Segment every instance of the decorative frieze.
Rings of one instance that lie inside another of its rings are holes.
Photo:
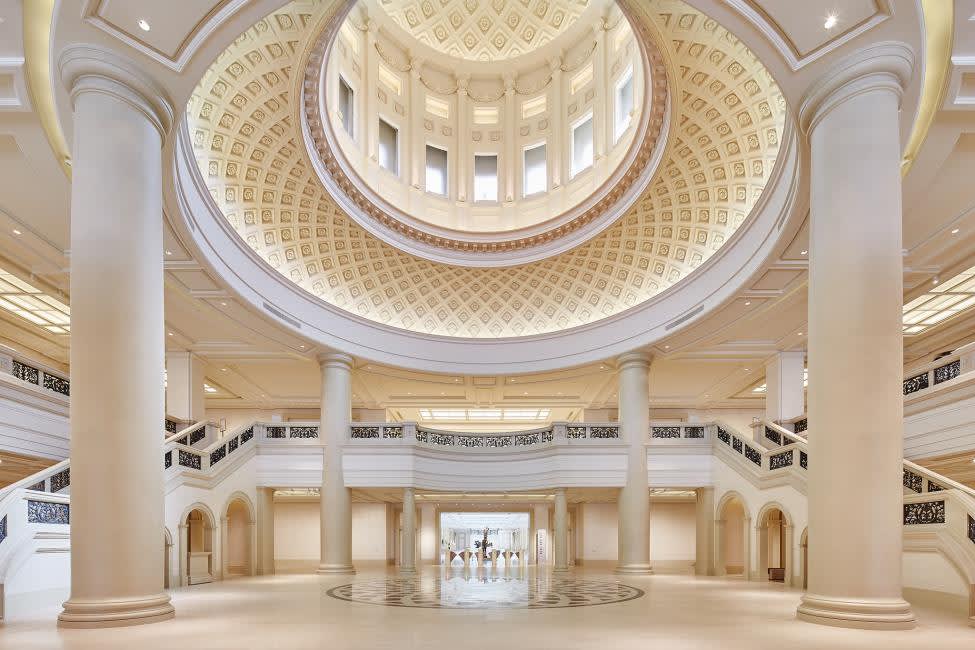
[[[225,457],[227,453],[226,449],[226,445],[222,445],[211,452],[209,457],[210,461],[210,467],[216,464]]]
[[[761,453],[747,445],[745,445],[744,449],[744,453],[745,457],[756,465],[761,466]]]
[[[907,503],[903,504],[903,525],[942,524],[946,523],[946,512],[944,500],[913,503]]]
[[[903,394],[906,395],[925,389],[929,387],[929,382],[928,373],[927,372],[905,379],[903,382]]]
[[[42,501],[28,500],[27,504],[28,508],[28,523],[61,524],[70,524],[70,508],[68,504],[46,502]]]
[[[266,426],[266,437],[270,439],[284,439],[286,436],[286,427],[282,426]]]
[[[934,369],[934,384],[936,385],[955,378],[961,374],[961,360],[956,360]]]
[[[53,493],[57,493],[66,488],[70,485],[70,467],[68,467],[51,476],[50,481],[50,491]]]
[[[651,428],[651,438],[662,439],[681,438],[681,430],[679,426],[658,426]]]
[[[179,450],[178,460],[178,464],[183,467],[200,470],[202,462],[200,456],[183,450]]]
[[[316,426],[292,426],[290,429],[290,438],[305,439],[316,439],[319,435],[319,428]]]
[[[788,451],[773,455],[769,457],[769,469],[772,470],[788,467],[793,465],[793,450],[788,450]]]
[[[917,493],[921,493],[923,490],[923,482],[921,476],[907,469],[904,469],[902,482],[904,487],[909,489]]]

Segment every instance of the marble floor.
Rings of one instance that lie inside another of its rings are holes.
[[[59,630],[54,623],[65,594],[51,593],[8,597],[7,620],[0,629],[0,649],[78,648],[106,650],[316,648],[368,650],[454,647],[472,650],[560,649],[778,649],[950,649],[975,647],[975,628],[968,627],[962,615],[917,607],[918,628],[907,632],[877,632],[829,628],[796,621],[794,615],[800,592],[777,584],[744,582],[738,579],[667,575],[618,577],[604,571],[574,571],[563,577],[532,571],[443,572],[431,566],[411,580],[383,568],[366,569],[349,578],[294,574],[229,580],[172,591],[178,618],[154,625],[98,630]]]

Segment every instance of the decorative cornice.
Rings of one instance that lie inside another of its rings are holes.
[[[834,65],[829,72],[810,87],[799,108],[798,121],[803,132],[809,134],[828,112],[854,96],[874,90],[884,89],[894,93],[900,98],[912,77],[916,56],[910,46],[900,42],[887,41],[874,44],[853,53]]]
[[[498,260],[493,264],[508,266],[543,257],[540,250],[599,221],[608,225],[622,215],[636,197],[632,190],[639,184],[649,184],[653,165],[658,159],[666,113],[669,103],[669,88],[666,64],[645,21],[634,17],[630,22],[646,61],[647,75],[645,108],[637,134],[621,165],[606,180],[589,201],[549,220],[546,227],[531,233],[489,239],[467,238],[424,225],[406,215],[369,189],[367,185],[344,160],[321,102],[322,66],[339,29],[339,20],[326,21],[321,32],[313,41],[304,71],[303,96],[303,118],[308,130],[308,146],[319,158],[318,170],[330,191],[340,193],[353,210],[348,211],[370,231],[390,233],[388,240],[404,237],[417,243],[410,251],[420,255],[423,249],[442,249],[451,256],[476,254],[492,256]],[[517,78],[512,78],[512,86],[517,94],[534,94],[517,86]],[[619,8],[631,16],[632,11],[624,1]],[[430,89],[446,94],[456,93],[456,87],[447,91],[435,88]],[[603,229],[596,227],[589,229],[593,236]],[[506,257],[509,253],[518,253],[516,261]],[[539,255],[531,257],[531,250],[539,250]],[[550,75],[542,88],[552,80]],[[558,70],[564,62],[559,59]]]
[[[96,92],[111,95],[143,113],[164,139],[174,123],[175,113],[166,93],[154,80],[147,76],[134,64],[111,50],[92,44],[74,44],[65,48],[59,58],[58,67],[61,78],[74,102],[78,96],[86,92]]]

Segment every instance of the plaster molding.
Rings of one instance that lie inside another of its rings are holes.
[[[830,111],[849,99],[863,93],[878,90],[885,90],[895,94],[899,101],[912,78],[915,62],[915,54],[911,47],[901,42],[886,41],[870,45],[846,57],[834,65],[829,72],[812,85],[805,95],[798,112],[798,122],[804,133],[811,133],[815,127]]]
[[[58,61],[58,68],[62,81],[69,92],[73,103],[80,94],[91,92],[106,94],[126,103],[145,115],[164,139],[174,123],[175,113],[164,89],[154,80],[143,73],[134,63],[110,50],[94,44],[73,44],[63,49]]]

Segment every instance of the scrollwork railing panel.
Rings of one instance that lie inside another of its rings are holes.
[[[680,426],[657,426],[651,428],[651,438],[660,439],[672,439],[681,437],[681,430]]]
[[[926,502],[908,503],[903,504],[903,525],[911,525],[942,524],[946,523],[946,512],[944,500]]]
[[[929,382],[928,373],[927,372],[905,379],[903,382],[903,394],[906,395],[923,390],[929,387]]]
[[[769,469],[772,470],[788,467],[793,465],[793,450],[788,450],[788,451],[769,456]]]
[[[909,489],[917,493],[921,493],[923,490],[923,482],[921,476],[907,469],[904,469],[902,482],[904,487]]]
[[[960,376],[961,372],[961,361],[959,359],[939,367],[935,368],[933,372],[935,385],[945,382]]]

